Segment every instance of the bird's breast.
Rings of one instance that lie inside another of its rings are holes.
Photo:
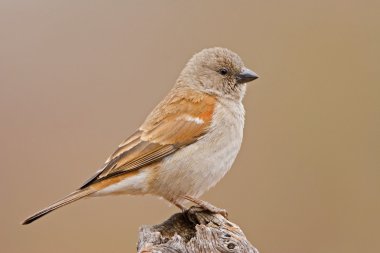
[[[228,101],[217,104],[214,113],[211,125],[209,131],[196,142],[183,148],[172,155],[164,159],[161,167],[158,171],[156,179],[153,183],[154,190],[157,194],[170,199],[172,195],[189,195],[198,197],[219,181],[231,167],[237,155],[241,145],[243,135],[244,117],[244,109],[241,103],[234,103]]]

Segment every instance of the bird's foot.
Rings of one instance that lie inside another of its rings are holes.
[[[196,204],[201,208],[215,214],[221,214],[224,218],[228,219],[228,213],[225,209],[219,208],[203,200],[202,200],[188,196],[186,196],[182,197]],[[188,212],[197,212],[196,208],[195,208],[192,207],[188,209]]]

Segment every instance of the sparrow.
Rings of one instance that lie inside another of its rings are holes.
[[[258,78],[257,74],[244,66],[243,62],[237,54],[225,48],[216,47],[202,50],[194,55],[187,63],[169,93],[155,108],[148,116],[139,129],[121,143],[98,171],[80,187],[69,195],[26,219],[22,224],[28,224],[61,207],[86,197],[102,196],[119,194],[142,195],[148,194],[161,197],[185,211],[185,204],[190,201],[207,210],[226,215],[226,211],[198,198],[205,192],[216,184],[232,166],[242,143],[245,111],[242,102],[246,89],[246,84]]]

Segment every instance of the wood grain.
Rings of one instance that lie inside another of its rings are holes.
[[[161,224],[157,225],[140,227],[139,240],[137,247],[138,253],[161,253],[172,252],[180,253],[184,252],[189,253],[203,252],[222,253],[242,252],[253,253],[259,253],[257,249],[250,244],[240,227],[226,219],[221,214],[213,214],[197,207],[191,207],[188,212],[175,214]]]

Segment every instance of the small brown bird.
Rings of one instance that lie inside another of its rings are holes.
[[[101,169],[78,189],[61,200],[38,212],[25,220],[22,224],[28,224],[56,209],[85,197],[118,194],[143,195],[148,194],[162,197],[185,211],[184,203],[190,201],[212,212],[226,214],[225,211],[197,198],[217,183],[231,167],[238,153],[242,142],[245,111],[242,102],[246,89],[246,83],[259,78],[254,72],[246,68],[241,59],[236,53],[224,48],[212,48],[203,50],[192,57],[182,71],[173,88],[162,102],[153,110],[139,129],[119,145],[115,152],[110,156]]]

